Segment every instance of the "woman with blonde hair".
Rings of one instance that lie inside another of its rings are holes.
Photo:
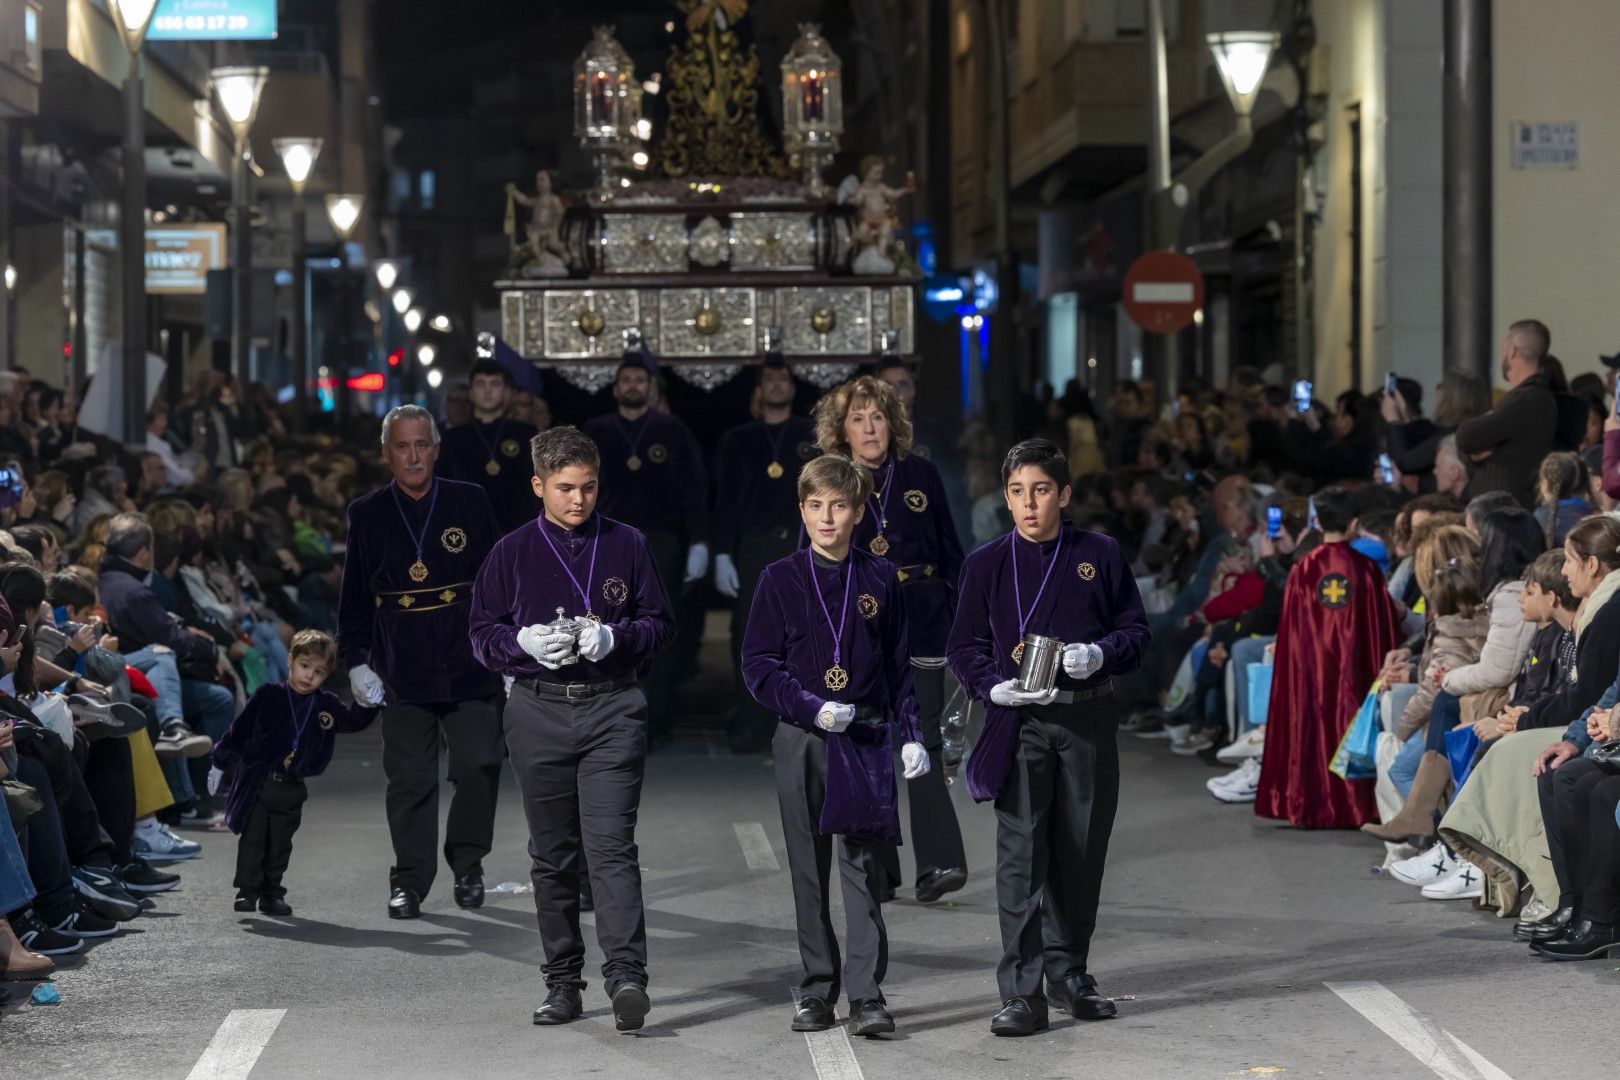
[[[955,612],[955,586],[964,556],[938,469],[927,459],[910,453],[914,435],[907,412],[888,382],[865,375],[834,389],[816,404],[814,416],[817,443],[822,452],[847,456],[874,473],[874,491],[853,534],[852,544],[893,563],[905,602],[919,717],[931,763],[929,774],[908,784],[917,899],[926,904],[962,887],[967,879],[965,847],[945,783],[941,752],[941,716],[944,707],[945,643]],[[901,880],[898,852],[890,845],[879,856],[891,880],[883,891],[888,894]]]

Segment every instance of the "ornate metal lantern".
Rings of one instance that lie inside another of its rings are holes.
[[[641,88],[635,77],[633,61],[614,36],[613,26],[598,26],[574,65],[575,132],[581,146],[594,161],[597,171],[597,200],[612,199],[618,181],[615,172],[632,140],[640,113]]]
[[[800,24],[800,35],[782,61],[784,116],[783,128],[787,148],[803,167],[806,194],[813,199],[825,199],[830,193],[820,174],[838,150],[838,138],[843,131],[841,81],[841,62],[821,35],[817,23]]]

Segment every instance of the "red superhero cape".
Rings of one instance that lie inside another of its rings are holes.
[[[1382,665],[1384,655],[1399,643],[1399,607],[1388,593],[1384,577],[1373,562],[1344,543],[1323,544],[1300,558],[1288,576],[1276,645],[1275,662],[1261,774],[1255,806],[1258,816],[1288,821],[1301,828],[1349,828],[1378,819],[1371,781],[1345,781],[1329,771],[1329,762]]]

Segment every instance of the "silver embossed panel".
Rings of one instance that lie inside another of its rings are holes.
[[[604,220],[601,259],[602,270],[611,273],[685,272],[688,267],[687,257],[688,241],[684,215],[648,215],[606,214]]]
[[[815,228],[813,215],[807,214],[738,212],[731,215],[731,255],[733,268],[744,270],[809,270],[815,267]]]
[[[868,354],[873,350],[876,339],[872,315],[872,296],[870,288],[863,286],[824,286],[820,287],[792,287],[777,290],[776,323],[783,328],[784,350],[789,356],[811,354],[848,355]]]
[[[671,288],[659,290],[659,337],[661,354],[672,357],[735,356],[753,355],[756,345],[755,294],[752,288]]]
[[[899,350],[904,354],[911,354],[915,348],[914,321],[914,290],[909,286],[897,286],[888,290],[890,305],[889,328],[898,330],[900,335]]]
[[[613,357],[622,354],[623,329],[639,325],[638,294],[632,290],[591,290],[579,291],[549,290],[544,293],[544,346],[542,354],[525,352],[526,356],[542,356],[547,359],[572,359]]]
[[[501,294],[501,338],[519,352],[520,355],[524,355],[521,317],[522,303],[522,294],[508,291]]]

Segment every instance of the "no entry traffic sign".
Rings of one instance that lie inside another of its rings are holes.
[[[1175,333],[1190,325],[1204,298],[1204,281],[1196,265],[1190,258],[1172,251],[1154,251],[1142,255],[1132,264],[1125,277],[1123,289],[1125,308],[1131,319],[1145,331],[1162,334]]]

